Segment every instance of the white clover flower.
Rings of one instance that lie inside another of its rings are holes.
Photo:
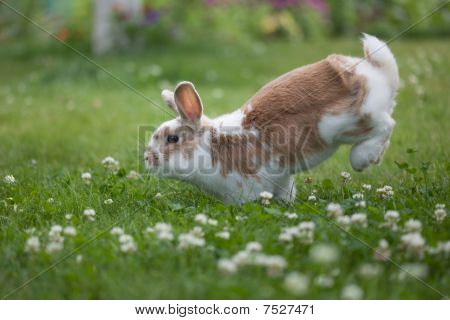
[[[383,239],[381,239],[377,248],[374,255],[375,260],[382,261],[388,261],[391,254],[387,240]]]
[[[392,198],[394,194],[393,188],[391,186],[385,185],[385,186],[381,188],[377,188],[376,191],[376,192],[380,194],[380,195],[383,199],[388,200]]]
[[[83,258],[84,257],[80,254],[78,254],[77,256],[76,254],[75,260],[77,264],[80,264],[82,262]]]
[[[50,231],[49,235],[57,233],[61,233],[63,229],[60,225],[53,225],[50,230]]]
[[[209,218],[207,222],[209,225],[216,226],[218,225],[218,221],[214,219]]]
[[[138,180],[140,178],[140,174],[137,172],[133,170],[131,170],[127,175],[127,179],[132,180]]]
[[[364,199],[364,195],[361,193],[356,193],[352,195],[352,198],[356,200],[362,200]]]
[[[437,208],[434,212],[435,218],[438,223],[439,223],[443,222],[447,215],[447,213],[445,209],[443,208]]]
[[[61,235],[61,233],[63,230],[63,228],[59,225],[53,225],[50,229],[50,230],[48,234],[51,240],[54,241],[63,241],[63,239]]]
[[[343,210],[340,204],[334,203],[329,203],[326,208],[329,217],[337,218],[337,217],[342,215],[343,214]]]
[[[252,258],[252,254],[250,252],[246,251],[239,251],[232,257],[232,261],[239,267],[249,264],[250,264]]]
[[[255,241],[254,241],[247,243],[245,250],[245,251],[250,252],[258,252],[262,251],[262,246],[259,242]]]
[[[112,157],[110,156],[107,157],[102,160],[102,162],[103,166],[108,169],[112,171],[117,171],[119,168],[120,163]]]
[[[348,216],[345,215],[337,217],[336,222],[338,224],[343,228],[346,230],[348,230],[351,224],[351,218]]]
[[[53,225],[50,230],[49,233],[50,241],[47,245],[46,248],[46,252],[50,254],[56,253],[62,250],[64,245],[64,237],[61,236],[61,231],[62,233],[63,229],[60,225]]]
[[[216,237],[221,238],[227,240],[230,238],[230,232],[226,230],[218,232],[215,235]]]
[[[233,274],[237,272],[237,266],[232,260],[228,259],[219,259],[217,264],[219,271],[223,273],[228,275]]]
[[[81,174],[81,179],[82,179],[84,183],[89,184],[91,183],[92,176],[91,173],[87,172],[85,172]]]
[[[392,210],[387,210],[384,217],[387,222],[393,223],[397,223],[399,221],[400,217],[398,211]]]
[[[150,233],[154,233],[155,231],[154,227],[148,227],[145,229],[145,233],[150,234]]]
[[[124,243],[131,242],[133,241],[133,237],[130,235],[126,234],[122,233],[124,234],[120,234],[118,239],[119,241],[119,243]]]
[[[76,229],[72,226],[68,226],[64,228],[63,231],[64,234],[70,236],[75,236],[77,232],[76,233]]]
[[[160,199],[162,196],[162,194],[158,192],[155,196],[156,199]]]
[[[450,254],[450,241],[446,241],[444,242],[438,242],[436,247],[433,251],[432,253],[435,254],[442,254],[446,257],[448,257]]]
[[[49,203],[54,203],[54,199],[52,198],[48,198],[47,201]]]
[[[171,241],[175,238],[174,237],[172,233],[173,232],[161,231],[163,232],[159,232],[158,231],[157,236],[159,240],[164,240]]]
[[[426,241],[425,240],[420,233],[416,232],[412,232],[414,233],[408,233],[401,236],[401,241],[405,249],[409,252],[421,258],[423,256],[425,248]]]
[[[57,253],[63,250],[64,244],[63,246],[63,241],[51,241],[47,244],[46,248],[46,252],[50,254]]]
[[[202,227],[198,226],[196,226],[189,232],[195,236],[199,237],[203,237],[204,235],[204,233]]]
[[[309,255],[312,261],[322,264],[327,264],[335,262],[338,259],[339,255],[337,248],[331,245],[325,244],[317,244],[312,247],[309,252]]]
[[[308,244],[313,243],[314,237],[315,223],[311,221],[303,221],[305,222],[300,222],[298,226],[299,236],[298,236],[301,241]]]
[[[382,270],[380,266],[378,264],[368,263],[363,263],[359,268],[358,273],[361,277],[369,279],[372,278],[374,278],[381,274]]]
[[[111,198],[107,198],[109,199],[104,200],[104,204],[109,205],[113,203],[114,202]]]
[[[362,188],[368,191],[370,191],[372,187],[370,184],[362,184]]]
[[[265,191],[264,191],[260,193],[261,203],[266,206],[270,204],[270,200],[273,198],[273,194],[269,192]]]
[[[300,222],[298,226],[299,226],[299,229],[302,233],[302,231],[313,232],[315,228],[315,223],[312,221],[303,221],[305,222]]]
[[[120,249],[122,252],[127,253],[133,252],[137,250],[137,247],[132,236],[127,234],[121,234],[119,237]]]
[[[334,284],[334,280],[332,277],[325,275],[318,275],[314,280],[314,284],[319,287],[324,288],[331,288]]]
[[[315,195],[309,195],[308,197],[308,201],[316,201],[317,199]]]
[[[347,181],[351,180],[351,176],[349,172],[343,171],[340,174],[340,175],[344,183],[349,182]]]
[[[34,236],[27,239],[25,245],[25,251],[28,252],[38,252],[40,249],[40,242],[38,237]]]
[[[171,232],[172,230],[172,226],[169,224],[162,222],[158,222],[157,224],[156,222],[154,229],[158,232]]]
[[[265,199],[269,199],[269,200],[273,198],[273,194],[269,192],[265,191],[264,191],[260,193],[260,197]]]
[[[133,240],[128,242],[122,243],[121,242],[120,249],[121,251],[125,253],[135,252],[137,249],[137,247]]]
[[[295,213],[291,213],[287,212],[283,215],[287,218],[290,219],[297,219],[298,217],[299,216]]]
[[[344,287],[341,292],[341,298],[347,300],[359,300],[363,298],[364,293],[362,289],[358,286],[354,284],[351,284]]]
[[[364,208],[366,207],[366,201],[362,200],[355,203],[356,208],[357,207]]]
[[[95,220],[96,213],[94,209],[90,208],[88,208],[83,211],[83,215],[87,217],[88,219],[92,221]]]
[[[272,277],[276,277],[281,275],[287,264],[286,260],[281,256],[275,255],[270,255],[260,254],[260,253],[255,256],[254,261],[255,265],[264,266],[266,269],[268,276]]]
[[[367,215],[364,213],[354,213],[350,218],[352,224],[361,226],[362,227],[367,227]]]
[[[83,172],[81,175],[81,179],[86,180],[91,180],[92,178],[92,176],[90,172]]]
[[[16,181],[13,175],[6,175],[3,180],[5,182],[3,183],[10,184],[15,184],[16,182]]]
[[[179,246],[178,244],[179,249],[186,249],[196,247],[203,247],[205,244],[205,239],[197,236],[191,233],[183,233],[178,236]]]
[[[427,277],[428,273],[428,269],[427,265],[419,263],[407,263],[409,264],[404,264],[402,265],[398,275],[398,280],[402,281],[408,279],[412,277],[422,279]]]
[[[405,224],[405,230],[408,232],[419,232],[419,234],[422,228],[422,224],[421,221],[413,219],[409,219]]]
[[[279,236],[279,240],[282,241],[286,242],[290,242],[295,238],[300,237],[300,232],[298,226],[294,226],[296,227],[289,227],[283,228],[281,233]]]
[[[174,237],[173,238],[172,230],[172,226],[169,224],[161,222],[157,223],[156,222],[154,229],[156,231],[158,239],[161,240],[165,240],[172,241]]]
[[[205,214],[201,213],[195,216],[194,221],[204,225],[207,224],[208,220],[208,218]]]
[[[388,226],[393,230],[397,230],[397,224],[400,219],[400,215],[399,215],[398,211],[393,210],[389,210],[385,212],[384,218]]]
[[[388,244],[387,240],[383,239],[380,239],[379,243],[379,247],[385,249],[389,248],[389,244]]]
[[[124,230],[120,227],[114,227],[110,230],[110,234],[113,235],[119,235],[119,236],[124,234]]]
[[[284,288],[289,292],[295,295],[301,295],[307,292],[309,285],[309,279],[307,276],[297,272],[289,272],[284,279]]]

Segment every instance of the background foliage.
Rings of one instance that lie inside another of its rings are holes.
[[[350,36],[365,32],[388,38],[397,34],[427,14],[443,2],[438,0],[417,1],[409,0],[271,0],[143,0],[143,9],[140,19],[130,19],[120,8],[116,8],[115,19],[134,41],[133,47],[153,46],[178,41],[190,41],[194,39],[218,39],[232,43],[248,41],[254,39],[270,39],[287,38],[296,41],[303,39],[308,40],[327,37]],[[13,5],[26,15],[41,24],[64,40],[88,47],[91,37],[93,3],[89,0],[16,0]],[[4,6],[0,6],[0,41],[26,37],[35,39],[38,35],[39,43],[50,45],[52,41],[42,37],[41,33],[23,19]],[[450,14],[447,6],[408,33],[408,37],[439,36],[449,36]]]

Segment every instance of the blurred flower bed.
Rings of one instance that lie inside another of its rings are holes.
[[[142,0],[142,12],[138,19],[129,15],[126,9],[119,5],[114,6],[114,23],[120,26],[135,46],[150,46],[178,41],[202,40],[209,41],[214,39],[222,41],[241,42],[257,39],[271,39],[284,38],[297,40],[356,35],[362,31],[385,37],[392,37],[416,22],[443,2],[438,0],[417,1],[409,0],[254,0]],[[70,43],[88,47],[91,40],[93,12],[93,3],[89,0],[17,0],[8,2],[24,14],[43,26],[61,39]],[[42,43],[47,37],[25,20],[3,5],[0,8],[0,42],[20,38],[38,38]],[[450,36],[448,5],[407,33],[408,36]]]

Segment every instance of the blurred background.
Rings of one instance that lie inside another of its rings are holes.
[[[414,0],[233,0],[38,0],[13,0],[11,5],[61,39],[79,48],[88,49],[97,54],[101,54],[119,50],[138,50],[149,47],[162,46],[177,42],[193,42],[218,40],[232,44],[257,40],[267,41],[281,39],[309,41],[323,38],[353,36],[366,32],[386,38],[394,36],[420,19],[442,2],[438,0],[418,1]],[[58,44],[14,12],[2,5],[0,5],[0,44],[10,41],[22,40],[29,46],[48,48]],[[425,37],[448,36],[450,32],[449,24],[450,18],[449,9],[444,8],[406,34],[407,37]]]

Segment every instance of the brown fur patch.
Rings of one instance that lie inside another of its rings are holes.
[[[343,56],[331,55],[322,61],[296,69],[281,76],[266,85],[255,94],[243,108],[245,115],[241,126],[248,129],[253,128],[258,128],[265,143],[271,146],[276,154],[281,155],[280,164],[285,165],[293,165],[299,161],[303,160],[305,156],[317,153],[323,150],[326,145],[319,135],[318,124],[324,114],[338,114],[344,112],[360,113],[360,108],[366,95],[365,77],[355,74],[354,70],[346,70],[347,66]]]
[[[211,156],[213,165],[221,164],[221,173],[224,177],[231,172],[235,171],[244,176],[255,176],[257,172],[268,157],[269,153],[263,149],[263,144],[257,136],[251,133],[245,134],[218,134],[216,128],[210,128],[211,144]]]

